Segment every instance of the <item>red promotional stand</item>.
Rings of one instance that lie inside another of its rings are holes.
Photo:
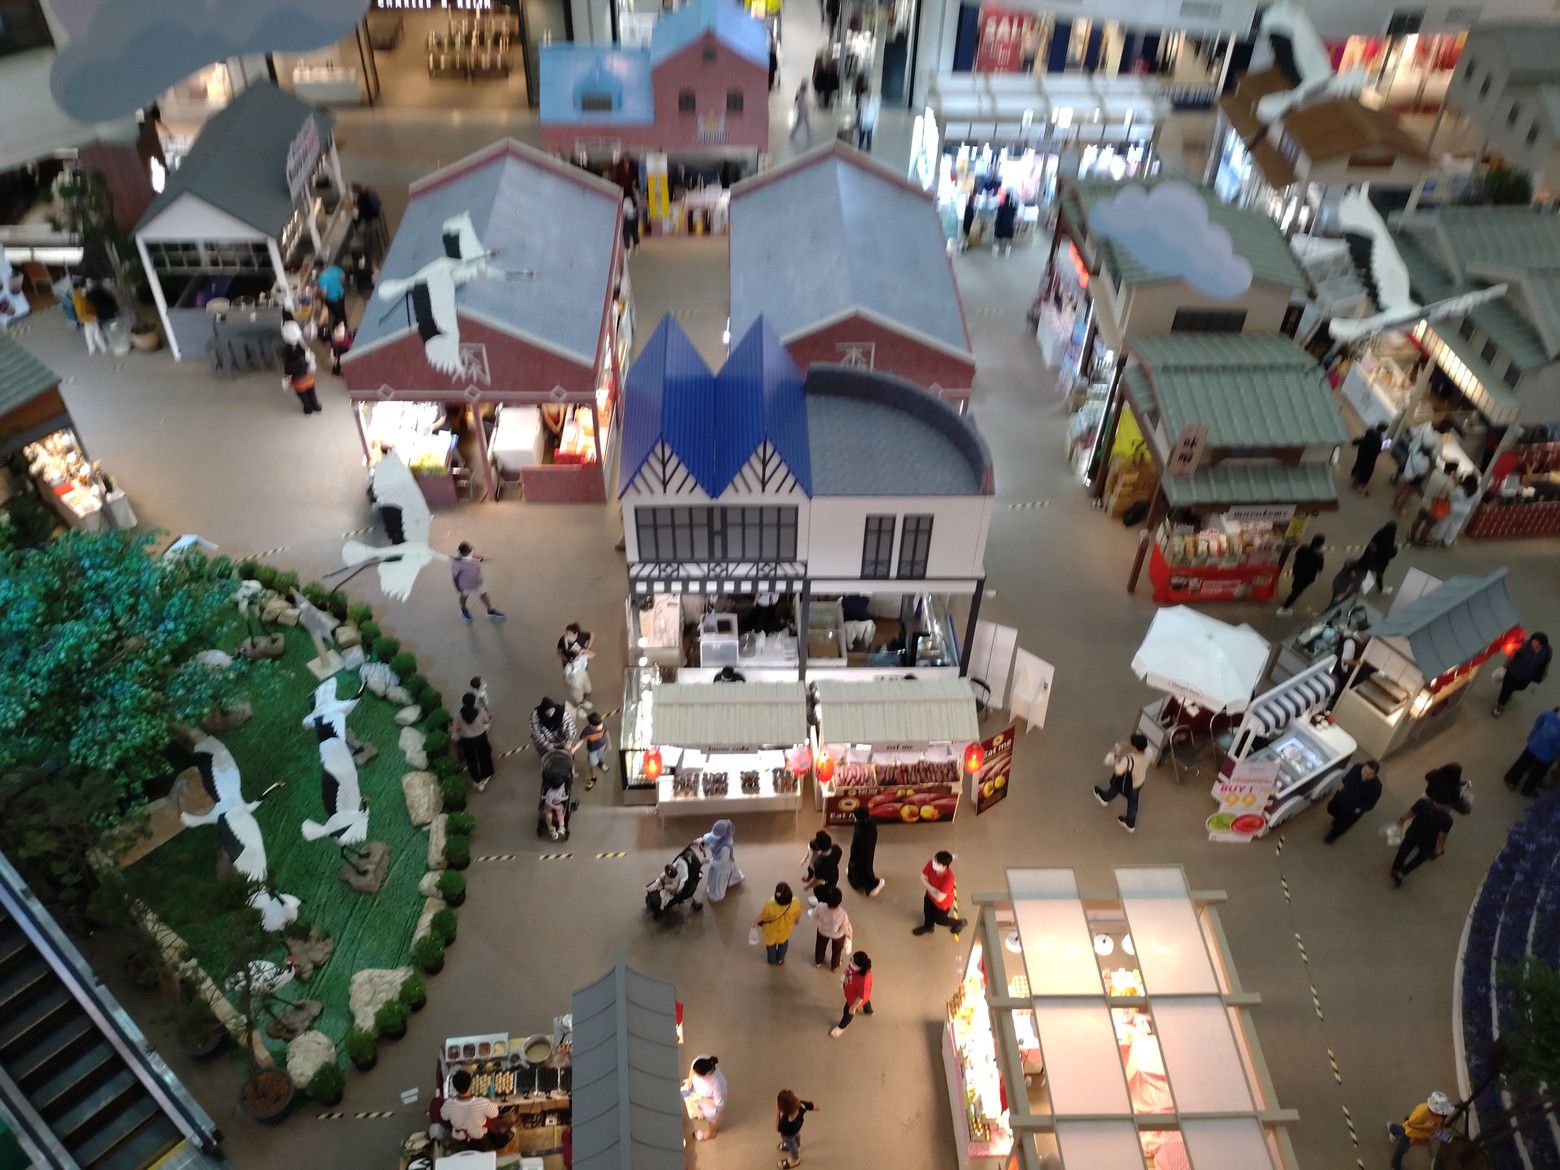
[[[1149,574],[1154,587],[1153,598],[1161,605],[1231,600],[1267,601],[1274,597],[1281,569],[1277,561],[1222,566],[1216,565],[1201,566],[1171,565],[1161,544],[1156,543],[1150,551]]]

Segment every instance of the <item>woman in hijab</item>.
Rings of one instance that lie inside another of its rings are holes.
[[[712,903],[722,901],[731,886],[741,884],[744,878],[735,861],[734,850],[734,828],[730,820],[722,819],[715,822],[710,831],[703,835],[702,842],[709,856],[705,879],[707,900]]]
[[[531,719],[531,731],[533,746],[539,758],[552,750],[573,751],[577,745],[576,730],[572,716],[564,704],[546,697],[534,708]]]

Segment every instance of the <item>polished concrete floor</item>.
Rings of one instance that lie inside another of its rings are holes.
[[[932,849],[953,849],[963,895],[1002,889],[1004,866],[1073,865],[1086,889],[1108,887],[1112,865],[1181,863],[1194,889],[1228,891],[1221,915],[1243,986],[1263,996],[1255,1021],[1281,1105],[1300,1111],[1293,1134],[1302,1167],[1385,1166],[1380,1126],[1437,1087],[1456,1093],[1451,991],[1458,932],[1482,875],[1523,806],[1498,780],[1554,686],[1521,696],[1499,723],[1487,716],[1492,684],[1484,680],[1448,731],[1387,761],[1384,804],[1338,845],[1324,847],[1318,811],[1291,820],[1279,838],[1241,847],[1207,842],[1202,823],[1212,808],[1205,777],[1178,789],[1168,769],[1152,777],[1136,834],[1128,837],[1089,795],[1104,751],[1152,696],[1127,665],[1155,609],[1147,596],[1124,591],[1136,535],[1093,509],[1061,457],[1066,414],[1023,319],[1044,259],[1036,248],[1000,260],[981,252],[956,259],[980,368],[972,414],[994,451],[998,498],[988,547],[986,617],[1018,627],[1021,645],[1057,665],[1048,725],[1019,737],[1010,800],[977,821],[967,810],[951,825],[883,833],[880,868],[890,882],[882,898],[850,902],[858,944],[876,959],[878,1013],[830,1040],[839,984],[804,960],[770,969],[746,942],[747,926],[774,880],[795,880],[814,816],[740,818],[737,856],[749,880],[730,899],[679,924],[653,925],[642,912],[641,885],[691,836],[707,827],[622,806],[611,784],[586,794],[567,860],[543,861],[534,831],[535,761],[522,754],[476,802],[479,854],[515,854],[515,860],[473,864],[460,939],[407,1038],[386,1048],[376,1071],[350,1076],[345,1120],[317,1120],[307,1108],[277,1130],[252,1127],[234,1109],[236,1078],[227,1065],[181,1070],[222,1126],[239,1167],[388,1168],[423,1107],[401,1105],[403,1089],[429,1090],[437,1042],[447,1034],[539,1031],[618,956],[674,984],[687,1009],[687,1054],[719,1053],[733,1096],[722,1136],[699,1152],[703,1166],[751,1169],[773,1157],[773,1094],[789,1086],[823,1106],[806,1130],[808,1159],[826,1165],[941,1170],[954,1162],[952,1126],[937,1044],[945,1000],[955,987],[958,952],[949,936],[911,937],[920,902],[916,874]],[[324,413],[305,418],[272,374],[214,382],[201,364],[174,365],[165,354],[89,359],[57,310],[23,323],[23,342],[65,377],[64,392],[86,444],[128,491],[145,525],[205,535],[234,556],[261,552],[308,577],[338,565],[342,534],[370,522],[359,446],[344,395],[323,377]],[[488,556],[487,578],[508,622],[463,624],[442,576],[430,572],[405,605],[386,605],[368,576],[353,585],[448,693],[475,672],[490,679],[499,748],[521,745],[529,706],[560,686],[551,644],[569,619],[598,631],[597,695],[610,698],[623,663],[625,584],[615,508],[499,502],[436,514],[434,544],[470,540]],[[717,358],[727,299],[721,240],[651,241],[632,261],[642,341],[663,311],[675,311],[706,355]],[[504,132],[488,120],[349,118],[341,133],[350,171],[380,185],[398,216],[397,185]],[[1477,811],[1457,823],[1446,856],[1393,890],[1379,828],[1418,795],[1424,770],[1451,759],[1461,760],[1478,789]],[[1511,566],[1514,596],[1530,629],[1557,624],[1554,542],[1465,543],[1455,549],[1403,553],[1390,580],[1414,565],[1441,576]],[[1361,542],[1385,518],[1387,499],[1342,493],[1342,510],[1319,526],[1335,550]],[[1215,612],[1279,638],[1295,627],[1264,608],[1226,604]],[[150,1011],[147,1030],[163,1036],[167,1021]],[[356,1120],[355,1111],[389,1111],[390,1117]]]

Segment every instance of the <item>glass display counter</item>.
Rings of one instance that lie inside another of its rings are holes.
[[[650,737],[654,692],[661,682],[661,671],[657,665],[626,668],[618,746],[619,768],[625,803],[631,805],[655,805],[658,797],[657,781],[643,776],[644,755],[653,744]]]

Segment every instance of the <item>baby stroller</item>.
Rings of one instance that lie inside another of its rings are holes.
[[[578,803],[573,797],[573,787],[575,776],[573,753],[559,749],[550,749],[541,758],[541,792],[539,796],[537,831],[539,837],[546,838],[550,836],[545,813],[545,794],[547,790],[558,786],[558,781],[562,782],[565,792],[563,839],[568,839],[573,813],[578,807]]]
[[[701,903],[694,899],[707,861],[700,842],[696,841],[684,847],[661,873],[646,886],[645,905],[654,920],[659,921],[667,911],[685,902],[690,902],[694,910],[701,910]]]

